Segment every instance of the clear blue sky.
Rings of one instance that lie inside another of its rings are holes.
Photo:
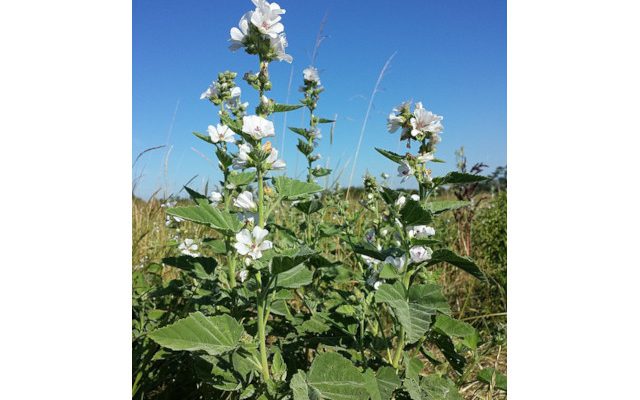
[[[444,130],[437,155],[448,163],[435,165],[434,176],[455,168],[454,150],[464,145],[469,162],[483,161],[493,168],[506,164],[506,0],[372,1],[345,0],[305,1],[282,0],[277,3],[288,11],[282,17],[294,63],[276,62],[270,65],[270,73],[274,87],[269,96],[285,103],[290,73],[293,67],[293,81],[289,104],[301,97],[297,89],[302,81],[302,70],[308,66],[321,21],[328,12],[324,33],[327,37],[321,45],[316,62],[325,91],[319,102],[318,115],[329,118],[338,114],[333,146],[329,145],[328,124],[323,130],[324,137],[319,150],[323,157],[322,166],[329,159],[332,168],[347,165],[340,182],[346,185],[370,94],[383,64],[392,53],[397,52],[374,100],[353,181],[358,186],[365,171],[377,175],[384,171],[396,177],[396,165],[375,152],[374,146],[402,152],[397,135],[386,132],[386,117],[393,107],[405,100],[422,101],[426,108],[444,117]],[[254,7],[250,0],[133,0],[133,103],[132,160],[143,150],[160,144],[168,147],[147,153],[136,164],[132,176],[141,176],[135,193],[145,198],[161,187],[167,193],[175,192],[194,175],[199,175],[191,186],[202,189],[205,179],[214,185],[221,178],[217,168],[195,152],[193,148],[215,162],[211,146],[192,135],[192,131],[206,132],[207,125],[218,123],[217,108],[198,98],[220,71],[231,70],[243,74],[257,69],[257,58],[240,51],[233,53],[228,50],[229,29],[237,24],[243,13]],[[295,147],[298,136],[289,131],[286,136],[284,152],[288,176],[304,175],[303,161]],[[301,110],[287,114],[287,126],[304,126],[309,122]],[[244,101],[250,101],[250,111],[255,107],[256,92],[239,79]],[[283,114],[275,114],[276,137],[273,141],[279,150],[282,142]],[[395,187],[400,181],[395,177],[391,182]]]

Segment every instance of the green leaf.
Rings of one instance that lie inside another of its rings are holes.
[[[379,277],[382,279],[396,279],[400,278],[400,276],[396,268],[390,264],[386,263],[384,263],[380,272]]]
[[[420,202],[413,200],[408,199],[401,211],[401,219],[405,226],[428,225],[432,221],[433,217],[431,212],[423,206]]]
[[[325,168],[321,167],[317,167],[312,169],[312,175],[316,177],[322,177],[330,174],[332,170],[330,169]]]
[[[308,138],[308,132],[306,129],[293,127],[288,127],[291,131],[304,137],[304,138]]]
[[[390,400],[393,393],[401,384],[400,380],[396,374],[394,368],[388,367],[381,367],[375,375],[372,369],[368,369],[364,375],[367,389],[372,400]]]
[[[360,399],[365,400],[369,398],[365,383],[364,375],[350,361],[339,354],[333,353],[323,353],[316,356],[307,375],[307,384],[318,392],[322,399],[341,400],[355,400]]]
[[[233,234],[238,232],[242,226],[241,222],[233,215],[225,211],[214,208],[207,204],[199,204],[198,206],[176,207],[167,210],[167,214],[185,219],[196,223],[208,225],[217,230],[226,234]]]
[[[463,400],[462,396],[459,393],[454,383],[445,378],[440,377],[436,375],[429,375],[421,379],[421,387],[427,394],[429,400]]]
[[[223,315],[208,317],[199,312],[194,312],[187,317],[172,324],[149,333],[149,337],[161,346],[175,350],[198,351],[204,351],[211,355],[218,355],[235,349],[243,332],[243,327],[233,318],[228,315]]]
[[[203,240],[203,244],[211,248],[212,251],[217,254],[225,254],[227,249],[226,248],[226,244],[224,240],[218,239],[213,239],[209,238]]]
[[[412,400],[421,400],[423,399],[422,395],[422,391],[416,379],[410,378],[405,378],[403,382],[403,387],[409,395]]]
[[[334,120],[324,118],[319,118],[317,122],[323,124],[328,123],[332,123],[336,121]]]
[[[273,112],[286,112],[295,110],[300,108],[304,105],[300,104],[301,105],[280,104],[277,104],[277,103],[273,105]]]
[[[301,247],[283,250],[282,253],[273,256],[272,261],[272,272],[275,274],[279,274],[292,268],[306,261],[316,253],[305,245]]]
[[[231,173],[228,177],[228,182],[235,186],[235,187],[239,187],[247,185],[251,183],[255,180],[256,175],[256,171],[247,171],[245,172],[239,172]]]
[[[475,263],[474,261],[467,257],[460,256],[448,249],[438,249],[433,252],[431,260],[426,265],[429,266],[442,262],[446,262],[463,270],[482,281],[486,281],[486,278],[482,272]]]
[[[278,381],[283,381],[286,379],[287,371],[287,367],[285,363],[280,350],[278,347],[274,347],[273,352],[273,356],[271,368],[272,374],[274,378]]]
[[[507,391],[507,377],[501,373],[494,370],[494,368],[485,368],[478,372],[477,377],[479,381],[489,384],[491,384],[494,375],[495,373],[495,387],[502,390]]]
[[[399,163],[406,158],[405,157],[405,156],[386,150],[378,148],[375,148],[376,152],[377,151],[384,156],[394,162]]]
[[[317,200],[309,200],[311,201],[306,201],[297,203],[294,207],[308,215],[312,214],[318,211],[323,208],[323,203]]]
[[[197,203],[195,204],[204,204],[209,205],[209,201],[207,197],[204,195],[186,186],[184,186],[184,188],[188,193],[192,199]]]
[[[477,337],[476,330],[469,324],[452,318],[446,315],[437,315],[435,323],[433,328],[438,331],[451,337],[462,338],[466,346],[472,349],[475,349],[477,344]]]
[[[215,259],[208,257],[194,257],[184,255],[176,257],[168,257],[163,259],[162,262],[170,266],[175,267],[194,274],[199,279],[206,279],[210,280],[213,279],[213,273],[217,264]]]
[[[429,328],[431,324],[431,318],[438,311],[448,310],[448,306],[437,285],[414,285],[407,292],[401,282],[396,282],[393,284],[382,284],[377,291],[374,299],[378,303],[382,302],[386,303],[393,309],[395,317],[404,328],[408,343],[413,343],[422,338]]]
[[[424,364],[418,356],[412,357],[408,356],[408,353],[405,352],[404,359],[405,367],[406,365],[405,372],[405,376],[408,378],[418,379],[420,373],[424,368]]]
[[[490,179],[490,178],[478,175],[456,172],[450,172],[443,177],[439,177],[433,178],[433,183],[437,186],[448,184],[466,184],[480,182]]]
[[[327,331],[331,328],[325,321],[326,314],[315,313],[311,317],[311,318],[305,321],[300,325],[296,327],[298,333],[302,335],[306,333],[312,333],[319,334]]]
[[[196,132],[192,132],[195,136],[204,141],[211,144],[214,144],[208,135],[206,135]]]
[[[310,387],[307,383],[307,378],[305,372],[300,369],[292,378],[290,383],[290,387],[293,393],[293,400],[320,400],[320,393],[315,389]]]
[[[339,306],[338,306],[335,311],[340,314],[348,316],[354,316],[356,313],[356,308],[353,306],[349,304],[343,304]]]
[[[313,272],[303,265],[299,265],[276,275],[275,283],[274,283],[276,287],[287,288],[297,288],[308,285],[312,282],[313,276]]]
[[[433,332],[430,338],[436,345],[442,353],[454,370],[461,374],[463,373],[466,365],[466,360],[463,355],[459,354],[456,350],[453,342],[449,336],[444,335],[437,332]]]
[[[453,210],[469,206],[472,203],[468,201],[444,200],[442,201],[436,201],[430,202],[426,204],[426,208],[430,210],[434,214],[438,214],[446,211]]]
[[[303,182],[283,176],[273,178],[274,186],[279,195],[286,199],[295,199],[310,194],[322,191],[322,187],[314,183]]]
[[[298,142],[297,147],[300,151],[302,153],[306,156],[308,156],[312,153],[314,149],[312,145],[299,139]]]

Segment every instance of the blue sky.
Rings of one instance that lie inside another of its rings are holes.
[[[270,74],[274,87],[269,96],[279,102],[285,102],[292,67],[293,81],[288,103],[294,103],[301,97],[297,89],[302,82],[302,70],[309,65],[316,37],[323,17],[327,15],[324,33],[327,37],[320,47],[316,62],[325,91],[320,99],[317,114],[328,119],[338,114],[333,145],[329,145],[328,124],[323,131],[324,136],[319,149],[325,163],[338,170],[347,165],[340,182],[347,184],[369,97],[382,66],[392,53],[397,52],[375,98],[356,167],[353,184],[358,186],[365,171],[375,175],[386,172],[396,177],[396,165],[378,154],[374,146],[403,152],[397,135],[386,132],[386,117],[393,107],[405,100],[422,101],[426,108],[444,117],[444,130],[437,155],[448,163],[434,165],[434,176],[455,168],[454,151],[462,145],[470,162],[483,161],[493,168],[506,164],[506,0],[469,1],[465,0],[418,1],[344,0],[282,1],[278,4],[287,11],[283,18],[293,63],[277,62],[270,64]],[[205,132],[208,125],[218,123],[217,108],[198,98],[220,71],[231,70],[243,74],[257,69],[257,58],[240,51],[233,53],[228,50],[229,29],[237,24],[242,14],[254,7],[250,0],[133,0],[133,101],[132,162],[142,150],[163,144],[167,147],[144,154],[133,168],[133,177],[139,177],[135,193],[146,198],[159,188],[161,195],[177,192],[186,181],[198,174],[191,186],[201,189],[207,179],[213,186],[220,178],[211,146],[192,135],[193,131]],[[304,164],[295,147],[297,135],[288,131],[283,151],[288,176],[304,176]],[[309,117],[301,111],[287,113],[287,126],[307,126]],[[256,103],[255,91],[238,78],[244,101],[249,101],[251,111]],[[283,114],[275,114],[276,138],[272,141],[280,149],[283,137]],[[391,186],[399,186],[399,178],[392,178]]]

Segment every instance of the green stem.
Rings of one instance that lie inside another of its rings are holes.
[[[403,326],[401,326],[399,332],[398,339],[398,343],[395,354],[392,361],[392,366],[396,369],[398,369],[399,360],[400,360],[404,346],[404,335],[405,335]]]
[[[258,327],[259,346],[260,352],[262,376],[265,381],[270,380],[270,376],[268,363],[267,356],[266,346],[265,325],[264,300],[261,292],[258,296],[257,301]],[[257,272],[256,276],[260,282],[260,272]]]
[[[258,223],[261,228],[264,228],[265,224],[264,217],[264,191],[263,172],[259,167],[257,170],[258,192],[258,215],[259,219]]]

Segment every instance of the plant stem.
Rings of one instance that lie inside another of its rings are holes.
[[[398,344],[392,362],[392,366],[396,369],[398,369],[398,366],[400,358],[401,357],[404,346],[404,334],[405,336],[404,328],[405,327],[401,326],[399,331],[398,340]]]
[[[258,329],[259,343],[261,362],[262,375],[264,380],[266,381],[270,380],[269,366],[268,365],[266,348],[265,325],[264,300],[261,292],[258,296],[257,308],[258,318]],[[260,277],[260,272],[258,272],[256,277]]]

